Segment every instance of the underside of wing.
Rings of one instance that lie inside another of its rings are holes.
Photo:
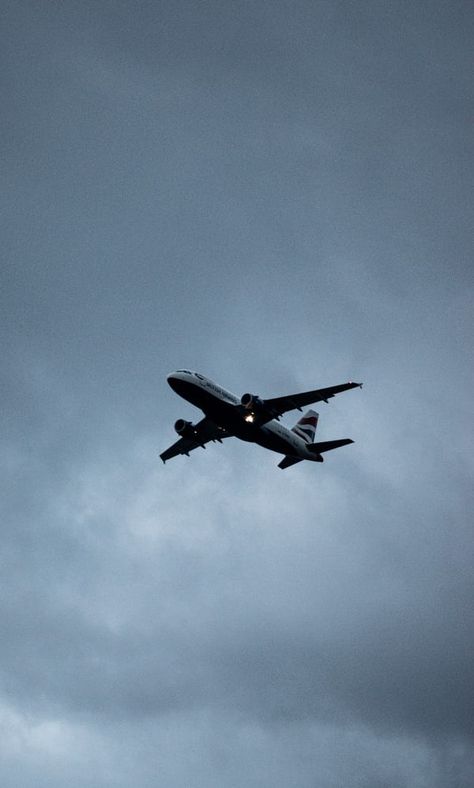
[[[307,406],[322,401],[326,402],[337,394],[357,387],[362,387],[361,383],[349,382],[344,384],[281,397],[263,400],[265,408],[269,413],[273,413],[274,418],[282,415],[286,412],[295,409],[301,410]]]
[[[221,442],[225,437],[230,437],[232,433],[226,430],[205,417],[195,425],[189,424],[186,433],[181,436],[172,446],[159,455],[164,463],[168,460],[179,455],[189,455],[190,452],[199,447],[206,448],[207,442]]]

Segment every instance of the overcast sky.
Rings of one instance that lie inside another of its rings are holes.
[[[472,451],[473,168],[472,9],[471,2],[215,1],[6,0],[1,4],[2,164],[2,501],[0,567],[0,782],[3,788],[157,788],[470,788],[474,771]],[[325,465],[301,464],[282,472],[276,466],[281,456],[235,440],[162,465],[158,454],[174,441],[173,421],[201,415],[168,388],[165,375],[178,367],[197,369],[239,395],[248,390],[268,398],[354,379],[366,384],[320,407],[319,439],[351,437],[356,443],[327,455]]]

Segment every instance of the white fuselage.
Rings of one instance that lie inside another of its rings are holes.
[[[185,370],[180,370],[168,376],[167,380],[172,389],[182,397],[203,411],[206,416],[216,424],[222,427],[242,440],[254,442],[266,448],[276,452],[312,461],[316,460],[315,454],[308,451],[306,442],[298,435],[274,419],[262,425],[250,421],[241,403],[240,398],[212,381],[201,374]]]

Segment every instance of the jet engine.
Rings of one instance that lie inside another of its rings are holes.
[[[191,439],[196,437],[196,431],[194,425],[190,422],[183,419],[179,419],[174,423],[174,428],[176,432],[180,437],[187,438]]]
[[[263,402],[257,395],[253,395],[249,393],[244,393],[241,398],[241,404],[245,409],[250,411],[256,413],[263,410],[264,406]]]
[[[256,395],[253,395],[249,393],[245,393],[241,398],[241,404],[247,412],[244,418],[246,422],[251,423],[258,419],[259,414],[263,414],[265,409],[263,401]]]

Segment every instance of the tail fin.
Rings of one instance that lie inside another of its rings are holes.
[[[319,414],[313,410],[308,410],[299,420],[296,425],[291,430],[300,437],[307,443],[313,442],[317,427],[319,416]]]

